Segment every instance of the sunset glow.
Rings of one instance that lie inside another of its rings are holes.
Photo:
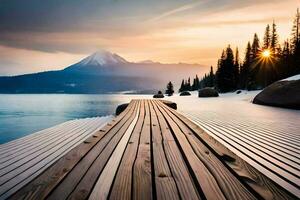
[[[267,58],[269,58],[271,55],[271,51],[268,49],[264,50],[262,53],[262,57]]]
[[[143,60],[151,60],[166,63],[198,63],[204,66],[216,65],[223,48],[230,44],[233,48],[239,47],[241,57],[243,59],[247,41],[252,40],[254,32],[262,39],[266,25],[274,20],[278,26],[278,32],[280,36],[280,43],[290,36],[294,14],[299,4],[299,0],[290,0],[284,1],[276,0],[256,1],[258,0],[232,1],[197,0],[155,1],[142,0],[138,1],[123,0],[107,1],[77,1],[65,0],[56,5],[46,0],[42,5],[32,0],[24,2],[13,0],[3,0],[0,7],[0,75],[7,75],[49,70],[61,69],[100,49],[104,49],[118,54],[130,61],[135,62]],[[40,11],[45,9],[49,10],[41,15]]]

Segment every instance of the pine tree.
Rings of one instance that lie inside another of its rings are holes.
[[[232,91],[236,89],[236,86],[234,76],[234,54],[229,44],[225,52],[223,50],[222,56],[219,62],[218,70],[217,75],[217,86],[221,93],[222,92],[227,92]]]
[[[196,76],[195,81],[196,85],[194,86],[197,88],[195,88],[197,91],[200,87],[199,83],[199,79],[197,75]]]
[[[278,50],[278,36],[275,22],[273,21],[272,27],[272,31],[271,40],[270,48],[273,54],[276,55],[279,53]]]
[[[174,93],[174,87],[171,81],[167,84],[167,88],[166,93],[168,96],[172,96]]]
[[[187,87],[187,91],[190,91],[191,90],[191,86],[190,77],[188,78]]]
[[[236,50],[234,65],[234,73],[235,87],[238,88],[239,82],[240,65],[239,56],[239,51],[237,47]]]
[[[251,48],[251,57],[249,61],[252,62],[252,61],[257,60],[255,59],[259,56],[260,48],[260,42],[257,34],[255,32]]]
[[[282,79],[288,77],[292,75],[293,75],[293,70],[294,70],[291,64],[291,58],[290,45],[288,40],[287,39],[284,43],[282,51],[281,55],[280,53],[279,70],[280,76],[277,78]]]
[[[224,80],[224,64],[226,56],[225,57],[225,52],[223,49],[221,56],[222,57],[218,60],[218,64],[216,74],[216,85],[218,90],[220,91],[224,91],[224,84],[223,86]]]
[[[270,29],[270,25],[268,24],[265,31],[264,40],[264,44],[263,48],[265,49],[269,49],[271,44],[271,38]]]
[[[291,45],[291,49],[293,54],[295,54],[298,50],[300,48],[299,44],[300,40],[300,14],[299,9],[298,7],[296,14],[293,24],[292,32]]]
[[[298,8],[296,14],[294,21],[292,30],[291,47],[291,48],[293,59],[292,63],[293,61],[294,68],[292,74],[296,74],[300,73],[300,13]]]
[[[214,75],[213,68],[211,65],[209,76],[209,87],[214,87]]]
[[[184,85],[185,87],[184,83],[184,79],[183,78],[179,91],[180,92],[184,91]]]
[[[243,63],[241,67],[240,78],[240,85],[242,89],[244,89],[248,88],[248,83],[250,79],[249,75],[251,63],[252,61],[252,49],[250,43],[251,42],[248,42],[245,54],[245,57]]]

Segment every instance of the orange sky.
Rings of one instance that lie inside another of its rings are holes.
[[[4,75],[26,73],[56,69],[61,69],[100,49],[105,49],[118,54],[129,61],[153,60],[165,63],[175,63],[179,62],[198,63],[207,66],[211,65],[215,66],[223,48],[230,44],[234,47],[238,46],[242,57],[247,41],[252,40],[253,35],[256,31],[262,40],[264,30],[267,23],[276,22],[281,42],[290,36],[292,25],[292,20],[296,12],[296,8],[300,6],[300,0],[272,1],[246,1],[242,3],[238,1],[216,1],[212,0],[194,1],[179,1],[174,4],[163,3],[162,9],[153,4],[153,14],[148,5],[140,5],[134,11],[134,15],[130,15],[130,9],[126,14],[127,5],[117,5],[121,1],[117,1],[112,5],[107,3],[108,11],[102,16],[94,15],[87,17],[79,13],[78,20],[73,22],[74,27],[69,27],[69,21],[62,25],[50,24],[48,30],[38,24],[32,24],[28,18],[28,25],[22,29],[18,29],[11,25],[18,22],[6,20],[8,25],[0,30],[0,74]],[[112,18],[108,9],[115,10],[114,6],[124,12]]]

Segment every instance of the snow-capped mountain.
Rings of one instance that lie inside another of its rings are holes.
[[[157,62],[149,61],[140,62],[136,63],[127,61],[119,55],[102,50],[90,55],[78,62],[62,70],[45,72],[9,77],[0,77],[0,93],[85,93],[102,93],[133,90],[138,91],[163,89],[168,81],[171,81],[177,85],[181,83],[182,78],[189,77],[194,77],[197,73],[199,77],[208,69],[196,64],[164,64]]]
[[[95,73],[95,71],[101,71],[103,75],[103,73],[111,73],[113,69],[112,70],[112,66],[118,66],[123,65],[129,63],[129,62],[125,60],[125,59],[118,55],[105,50],[101,50],[94,53],[80,61],[66,68],[65,71],[70,71],[84,73]]]
[[[118,55],[107,51],[102,50],[96,52],[80,61],[77,65],[99,65],[103,66],[113,64],[121,64],[128,63],[125,59]]]

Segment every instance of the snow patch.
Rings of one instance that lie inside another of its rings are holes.
[[[124,63],[128,63],[125,59],[116,54],[114,54],[110,52],[102,50],[96,52],[79,62],[78,65],[101,65],[101,66],[109,64],[115,64]]]
[[[300,74],[294,76],[292,76],[288,78],[281,80],[279,81],[287,81],[300,80]]]

